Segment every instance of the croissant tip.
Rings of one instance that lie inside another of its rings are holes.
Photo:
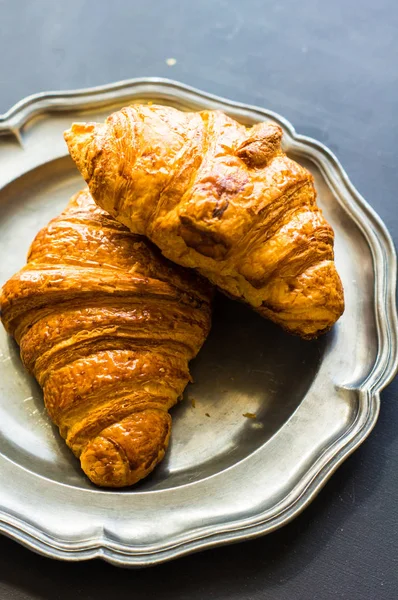
[[[117,488],[131,486],[148,475],[163,458],[169,442],[171,427],[171,418],[168,412],[160,409],[148,408],[132,414],[121,421],[107,428],[99,435],[90,441],[84,449],[80,456],[81,466],[88,478],[96,485],[103,487]]]
[[[68,129],[64,131],[64,138],[68,147],[69,152],[72,158],[85,180],[89,181],[89,174],[88,165],[86,159],[88,149],[93,141],[96,129],[99,124],[91,122],[85,123],[76,122]]]
[[[64,131],[64,138],[68,146],[68,148],[71,154],[75,149],[75,155],[74,160],[78,159],[79,153],[85,145],[91,141],[96,125],[95,123],[73,123],[71,127]]]

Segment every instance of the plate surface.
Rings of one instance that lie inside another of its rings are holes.
[[[320,143],[296,134],[292,126],[278,114],[218,98],[168,80],[141,79],[78,92],[40,94],[23,100],[0,119],[0,285],[24,264],[28,248],[36,232],[63,209],[71,194],[85,185],[68,156],[62,133],[74,120],[101,120],[112,111],[132,102],[156,101],[187,110],[220,108],[246,125],[262,120],[274,120],[283,127],[285,152],[313,172],[321,207],[336,233],[336,263],[345,288],[346,312],[331,332],[315,342],[306,342],[291,336],[242,305],[217,296],[213,329],[198,358],[191,364],[195,383],[187,388],[184,401],[172,410],[173,430],[171,446],[164,461],[147,480],[127,491],[104,491],[92,486],[46,416],[39,386],[24,372],[15,343],[0,329],[0,530],[36,551],[53,557],[74,560],[100,557],[119,565],[150,565],[200,549],[264,534],[288,522],[309,503],[335,469],[366,437],[377,420],[380,390],[392,379],[397,367],[397,323],[395,303],[396,260],[393,245],[384,225],[351,184],[335,157]],[[244,417],[245,413],[255,413],[256,419]]]

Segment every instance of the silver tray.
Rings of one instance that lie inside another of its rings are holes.
[[[331,333],[311,343],[290,336],[241,305],[220,297],[216,301],[213,331],[192,368],[196,383],[188,388],[185,401],[173,410],[174,430],[168,456],[152,476],[133,489],[122,491],[102,491],[92,486],[46,416],[39,387],[23,370],[16,345],[0,330],[0,530],[30,548],[51,557],[73,561],[99,557],[115,564],[135,566],[150,565],[215,545],[251,538],[281,527],[305,508],[339,465],[368,435],[378,418],[380,390],[391,380],[397,368],[396,259],[393,244],[384,224],[354,188],[336,158],[319,142],[296,134],[291,124],[273,112],[219,98],[171,81],[156,79],[138,79],[88,90],[35,95],[23,100],[0,119],[0,285],[24,263],[27,249],[36,232],[64,207],[70,195],[81,187],[83,182],[68,156],[62,133],[74,120],[98,120],[127,103],[151,100],[187,109],[220,108],[247,125],[269,118],[283,126],[285,150],[314,173],[319,201],[336,234],[336,261],[346,291],[346,312]],[[255,420],[242,416],[247,413],[256,413]]]

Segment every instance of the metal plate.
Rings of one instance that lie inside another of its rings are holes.
[[[62,133],[74,120],[98,120],[127,103],[151,100],[185,109],[220,108],[247,125],[271,118],[284,128],[284,147],[288,154],[313,171],[320,203],[336,234],[336,261],[346,292],[346,312],[331,333],[312,343],[292,337],[243,306],[218,296],[213,329],[192,370],[196,382],[186,390],[186,400],[172,411],[174,426],[170,450],[161,466],[140,485],[125,491],[101,491],[90,484],[44,412],[40,387],[23,370],[16,345],[0,330],[0,530],[32,549],[52,557],[75,560],[99,557],[120,565],[150,565],[201,549],[264,534],[286,523],[303,510],[342,461],[364,440],[375,424],[379,409],[379,392],[392,378],[397,368],[397,323],[395,303],[396,260],[393,245],[383,223],[355,190],[335,157],[320,143],[296,134],[288,121],[269,111],[224,100],[168,80],[140,79],[84,91],[35,95],[21,102],[0,119],[0,285],[25,263],[27,249],[36,232],[64,207],[70,195],[84,184],[68,156]],[[244,418],[243,413],[256,413],[257,419]]]

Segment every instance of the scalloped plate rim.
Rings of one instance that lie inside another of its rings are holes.
[[[104,96],[103,102],[109,101],[116,92],[133,92],[134,87],[141,85],[154,85],[166,91],[170,88],[206,101],[214,101],[223,105],[277,121],[288,131],[294,145],[312,148],[326,158],[328,169],[311,157],[326,176],[334,172],[339,176],[357,209],[359,217],[345,205],[344,209],[357,224],[365,235],[373,256],[376,290],[375,312],[377,317],[377,336],[379,344],[388,339],[388,351],[378,352],[375,362],[365,381],[358,390],[368,398],[368,412],[361,426],[355,431],[354,422],[352,436],[347,438],[345,444],[339,446],[340,438],[327,449],[334,451],[325,464],[318,469],[298,496],[294,497],[294,491],[298,485],[289,493],[294,499],[281,511],[268,518],[267,513],[274,512],[278,505],[263,515],[255,515],[246,526],[234,521],[229,528],[221,526],[218,531],[191,532],[186,539],[178,539],[141,550],[132,550],[130,546],[114,542],[108,537],[104,528],[97,536],[74,543],[52,537],[33,525],[0,510],[0,532],[34,551],[49,557],[73,561],[101,558],[116,565],[125,566],[150,566],[197,551],[232,542],[250,539],[270,532],[289,522],[308,505],[338,467],[367,437],[376,423],[380,406],[380,392],[393,378],[398,368],[397,337],[397,316],[395,299],[396,279],[396,254],[392,239],[383,221],[353,185],[336,156],[322,143],[310,137],[297,134],[292,124],[278,113],[256,106],[230,100],[169,79],[150,77],[130,79],[99,86],[68,91],[46,92],[30,95],[18,102],[4,114],[0,116],[0,134],[13,134],[21,144],[20,130],[33,117],[49,110],[68,110],[71,106],[67,100],[85,100],[84,104],[91,105],[96,98]],[[381,251],[382,264],[377,263],[376,254]],[[313,470],[321,458],[310,466]]]

